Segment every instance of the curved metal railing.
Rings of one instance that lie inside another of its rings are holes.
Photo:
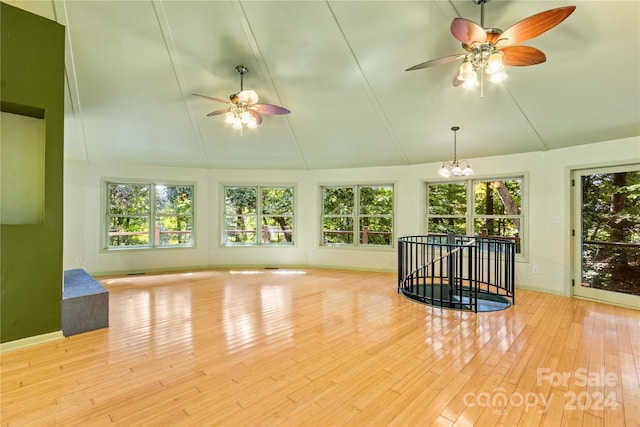
[[[478,299],[495,301],[509,297],[514,304],[516,243],[512,241],[476,236],[430,234],[421,236],[407,236],[398,238],[398,291],[411,299],[441,307],[478,312]]]

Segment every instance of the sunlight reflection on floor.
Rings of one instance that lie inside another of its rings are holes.
[[[229,272],[230,274],[247,275],[251,275],[264,274],[267,272],[274,274],[287,275],[301,275],[308,274],[304,271],[299,270],[279,269],[268,269],[268,268],[263,271],[257,270],[230,270]]]

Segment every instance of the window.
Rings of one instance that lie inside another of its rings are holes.
[[[136,248],[193,246],[193,197],[194,189],[193,185],[168,185],[148,183],[130,183],[106,182],[106,190],[107,206],[106,219],[107,229],[106,248]]]
[[[484,235],[490,237],[496,237],[516,241],[516,253],[522,253],[523,225],[524,217],[522,211],[523,189],[523,177],[477,180],[442,183],[427,183],[427,216],[426,221],[428,233],[445,233],[452,232],[456,234],[473,235]]]
[[[452,232],[456,234],[467,234],[467,182],[454,182],[456,183],[436,184],[428,184],[428,233],[445,233]]]
[[[293,234],[294,212],[294,187],[231,186],[224,186],[224,221],[223,244],[231,246],[236,245],[290,245],[294,243]]]
[[[392,246],[393,236],[393,185],[354,185],[348,186],[322,187],[322,244],[331,246],[350,245],[356,246],[363,245]]]

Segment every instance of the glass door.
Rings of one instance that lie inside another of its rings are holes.
[[[574,258],[573,295],[636,308],[640,308],[640,164],[633,165],[573,171],[574,205]]]

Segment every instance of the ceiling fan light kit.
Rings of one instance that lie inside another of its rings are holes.
[[[259,126],[262,122],[262,118],[261,114],[274,115],[279,115],[290,114],[289,110],[282,107],[270,104],[258,104],[259,99],[256,92],[252,90],[244,90],[243,83],[244,75],[248,73],[248,68],[242,65],[238,65],[234,68],[240,75],[240,91],[229,96],[230,101],[225,101],[221,99],[199,94],[193,94],[210,100],[226,104],[229,106],[212,112],[206,116],[213,116],[223,114],[225,115],[225,123],[230,124],[232,128],[241,130],[245,128],[253,129]]]
[[[488,74],[490,82],[497,83],[504,81],[507,77],[505,66],[525,66],[538,64],[546,61],[546,57],[543,52],[533,47],[516,45],[521,42],[534,38],[558,25],[563,21],[575,10],[576,6],[569,6],[552,9],[533,15],[520,21],[503,32],[496,28],[484,28],[484,4],[490,0],[471,0],[481,6],[481,24],[462,18],[455,18],[452,22],[450,28],[452,35],[461,42],[464,49],[467,53],[452,55],[432,60],[410,67],[405,71],[411,71],[426,68],[460,59],[463,61],[453,82],[454,86],[462,85],[465,89],[481,88],[481,97],[483,97],[483,89],[484,73]]]
[[[546,61],[546,56],[541,50],[528,46],[522,46],[517,44],[538,36],[558,25],[574,12],[575,6],[562,7],[541,12],[524,19],[511,26],[505,31],[495,28],[485,28],[484,23],[484,5],[490,0],[471,0],[481,7],[481,24],[462,18],[454,18],[450,27],[452,35],[462,43],[462,47],[467,53],[451,55],[427,61],[409,68],[404,71],[412,71],[431,67],[462,59],[458,72],[452,81],[454,86],[462,85],[466,89],[473,89],[480,86],[482,98],[484,94],[484,73],[488,74],[491,83],[499,83],[508,78],[504,66],[526,66],[538,64]],[[447,178],[453,176],[467,176],[474,173],[467,161],[458,161],[456,157],[456,133],[459,127],[454,125],[454,159],[443,163],[438,175]]]

